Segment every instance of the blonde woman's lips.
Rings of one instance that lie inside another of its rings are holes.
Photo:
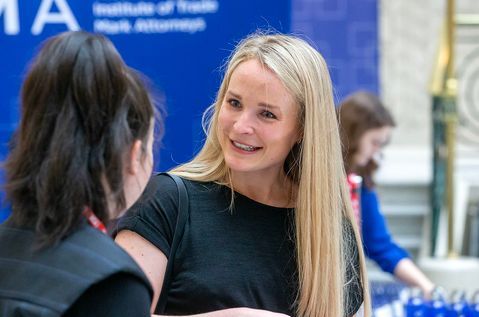
[[[231,142],[234,147],[244,151],[251,152],[258,151],[256,150],[261,149],[261,147],[257,147],[250,145],[242,143],[235,141],[231,141]]]

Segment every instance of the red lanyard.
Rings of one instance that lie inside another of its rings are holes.
[[[107,231],[105,226],[101,220],[97,217],[89,207],[85,207],[84,211],[83,209],[83,214],[87,219],[90,225],[99,230],[105,234],[107,234]]]

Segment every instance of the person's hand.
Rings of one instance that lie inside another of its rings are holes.
[[[254,309],[245,307],[239,307],[237,308],[232,308],[214,311],[206,313],[194,315],[189,315],[189,317],[291,317],[284,314],[272,312],[267,310]],[[151,317],[170,317],[172,316],[158,315],[151,315]]]
[[[255,309],[243,307],[239,307],[241,308],[235,308],[229,309],[231,316],[240,317],[288,317],[290,316],[281,313],[277,313],[265,310]]]
[[[423,297],[427,300],[431,300],[432,298],[432,296],[436,289],[442,289],[442,288],[431,283],[431,285],[427,285],[421,289],[423,293]]]

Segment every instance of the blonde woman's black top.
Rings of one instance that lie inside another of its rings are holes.
[[[284,313],[293,316],[295,308],[293,304],[298,286],[295,254],[294,231],[294,209],[279,208],[259,203],[236,192],[234,200],[234,209],[230,211],[231,192],[228,187],[209,182],[198,182],[184,179],[189,197],[189,217],[184,229],[182,240],[176,252],[171,286],[166,307],[166,314],[177,315],[197,314],[234,307],[247,307]],[[178,191],[172,179],[164,175],[158,175],[153,177],[141,199],[135,204],[119,222],[117,231],[125,229],[131,230],[141,235],[168,256],[173,237],[177,219]],[[362,288],[358,277],[359,263],[356,244],[352,242],[355,254],[349,257],[350,265],[347,273],[349,281],[345,287],[350,299],[346,307],[347,315],[351,316],[357,311],[362,303]]]

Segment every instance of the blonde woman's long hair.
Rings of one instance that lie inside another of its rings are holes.
[[[276,74],[294,98],[299,107],[299,125],[302,130],[302,141],[293,147],[285,162],[285,172],[297,186],[295,209],[296,244],[299,288],[295,304],[298,316],[307,317],[344,316],[346,303],[350,302],[348,295],[344,290],[346,286],[346,262],[350,253],[348,239],[354,239],[358,246],[361,268],[360,272],[353,272],[361,275],[364,303],[365,315],[369,317],[369,299],[364,260],[358,231],[352,218],[349,193],[346,184],[331,82],[326,63],[319,53],[302,39],[290,35],[254,33],[240,42],[230,57],[222,83],[215,101],[205,112],[204,120],[207,136],[204,147],[191,161],[172,170],[176,174],[196,181],[212,181],[229,186],[233,190],[230,172],[225,162],[218,137],[218,114],[227,90],[232,74],[239,64],[251,59],[256,59]],[[354,237],[344,236],[344,221],[350,222],[354,228]]]

